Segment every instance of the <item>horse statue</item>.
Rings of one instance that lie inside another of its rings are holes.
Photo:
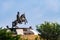
[[[22,24],[23,21],[26,25],[27,21],[27,18],[26,20],[25,14],[23,14],[20,16],[19,17],[19,12],[17,12],[16,21],[15,19],[12,23],[12,27],[16,26],[18,23],[21,24]]]

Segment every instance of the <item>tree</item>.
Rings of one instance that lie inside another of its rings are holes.
[[[40,34],[41,32],[40,36],[48,40],[57,40],[57,39],[60,34],[60,24],[56,23],[45,22],[40,25],[38,26],[37,24],[37,30]]]
[[[7,32],[7,29],[4,29],[0,28],[0,40],[19,40],[20,36],[19,35],[13,36],[11,35],[14,33],[10,32]]]

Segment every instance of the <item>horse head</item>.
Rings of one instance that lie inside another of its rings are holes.
[[[20,21],[23,22],[25,22],[26,25],[27,22],[27,18],[26,20],[25,14],[22,14],[20,17]]]

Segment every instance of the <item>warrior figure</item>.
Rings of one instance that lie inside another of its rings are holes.
[[[19,12],[17,12],[17,16],[16,17],[17,21],[19,21]]]

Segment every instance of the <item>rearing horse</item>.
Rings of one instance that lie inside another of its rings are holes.
[[[27,21],[27,18],[26,20],[25,14],[23,14],[20,16],[19,17],[19,13],[18,11],[17,15],[16,19],[17,18],[16,20],[12,22],[12,27],[16,26],[18,23],[21,24],[22,24],[23,21],[26,25]]]

